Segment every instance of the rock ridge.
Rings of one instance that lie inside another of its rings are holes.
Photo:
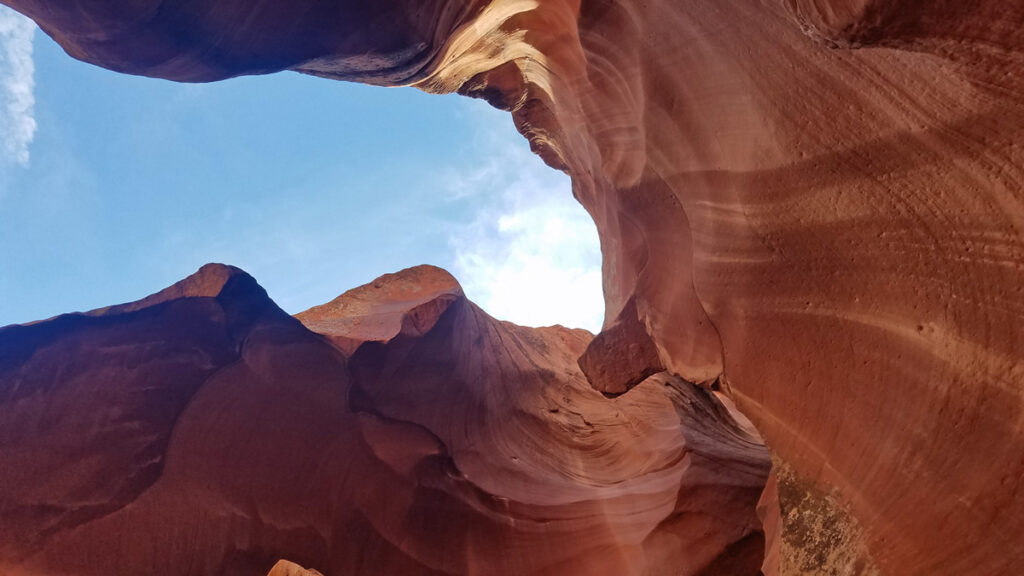
[[[210,266],[153,296],[94,315],[74,315],[0,331],[0,351],[12,340],[33,346],[29,354],[0,356],[0,560],[0,572],[44,574],[440,574],[660,574],[669,565],[679,574],[759,574],[766,543],[757,506],[771,467],[768,451],[716,396],[665,373],[650,376],[625,397],[609,400],[591,388],[575,363],[592,338],[588,332],[556,327],[533,329],[495,320],[466,299],[454,278],[439,268],[420,266],[388,274],[294,318],[281,311],[251,277],[234,267]]]

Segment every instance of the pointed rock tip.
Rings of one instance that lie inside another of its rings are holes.
[[[230,279],[241,276],[251,278],[246,272],[239,268],[221,263],[209,263],[200,267],[196,272],[166,288],[137,301],[93,310],[85,314],[96,316],[107,316],[132,312],[174,300],[185,298],[214,298],[219,296]]]
[[[266,576],[323,576],[321,572],[312,569],[308,569],[289,561],[281,559],[275,564]]]
[[[229,280],[236,276],[249,276],[246,272],[234,266],[218,263],[209,263],[202,266],[194,273],[156,294],[161,294],[170,291],[181,295],[177,297],[215,297],[219,295]]]

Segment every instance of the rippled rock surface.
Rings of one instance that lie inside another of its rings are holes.
[[[780,467],[781,538],[768,547],[781,552],[782,569],[839,573],[1016,575],[1024,571],[1024,297],[1024,2],[985,0],[697,0],[289,1],[209,1],[3,0],[36,19],[73,56],[123,72],[197,82],[288,68],[320,76],[479,96],[508,111],[545,162],[572,175],[575,194],[597,223],[605,258],[606,330],[581,362],[595,388],[615,395],[659,371],[721,390],[735,400],[768,442]],[[639,352],[622,365],[621,349],[632,346]]]
[[[294,318],[281,311],[251,277],[235,268],[211,264],[185,280],[140,302],[0,329],[0,572],[20,574],[267,574],[305,574],[300,566],[326,574],[758,574],[766,540],[756,507],[772,465],[760,438],[714,394],[664,373],[651,376],[627,396],[610,401],[589,386],[576,362],[592,335],[560,327],[526,328],[494,320],[465,298],[456,280],[439,268],[423,266],[388,275]]]

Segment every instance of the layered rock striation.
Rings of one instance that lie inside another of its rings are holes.
[[[724,390],[750,418],[794,482],[784,491],[794,501],[832,501],[834,510],[784,517],[810,519],[786,532],[799,533],[834,516],[857,527],[850,538],[806,538],[844,550],[809,550],[805,557],[838,557],[860,549],[851,565],[805,569],[906,574],[1024,574],[1024,282],[1024,2],[883,0],[688,0],[684,2],[588,0],[204,2],[138,0],[113,6],[104,1],[3,0],[32,17],[75,57],[124,72],[196,82],[287,69],[333,78],[468,94],[508,110],[542,159],[573,177],[574,193],[597,223],[603,249],[607,328],[582,362],[594,387],[615,395],[659,371]],[[620,351],[631,346],[638,351],[624,367]]]
[[[250,276],[234,268],[211,264],[183,282],[133,304],[0,329],[0,572],[6,574],[291,574],[364,575],[759,574],[767,542],[757,506],[772,464],[762,440],[712,394],[666,373],[653,375],[621,399],[609,400],[590,387],[575,362],[592,337],[579,329],[522,327],[493,319],[465,298],[457,282],[442,269],[424,266],[387,275],[293,319],[277,307]]]

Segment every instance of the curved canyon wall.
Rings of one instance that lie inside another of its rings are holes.
[[[597,223],[604,255],[605,328],[579,360],[593,388],[615,395],[661,372],[728,393],[763,434],[780,468],[784,536],[808,530],[785,509],[794,502],[831,502],[815,518],[841,518],[857,528],[838,547],[864,550],[848,569],[893,574],[1024,574],[1024,310],[1024,1],[881,0],[636,0],[352,1],[300,0],[289,2],[200,1],[2,0],[33,18],[76,58],[123,72],[196,82],[289,69],[332,78],[478,96],[511,112],[520,130],[545,162],[572,175],[575,194]],[[806,569],[828,571],[827,558]]]
[[[768,450],[752,430],[712,393],[664,372],[647,379],[629,395],[610,401],[591,388],[575,362],[592,337],[588,332],[557,327],[526,328],[494,320],[466,299],[456,281],[441,269],[423,266],[388,275],[294,318],[281,311],[251,277],[238,269],[210,264],[188,279],[139,302],[0,330],[0,573],[7,575],[203,575],[306,574],[298,565],[329,575],[759,575],[767,541],[757,509],[771,466]]]

